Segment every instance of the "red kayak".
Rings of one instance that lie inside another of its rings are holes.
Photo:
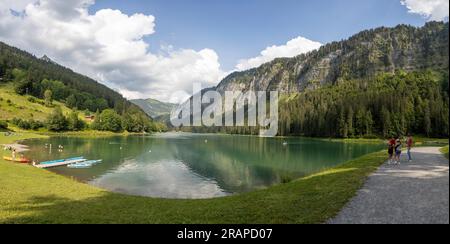
[[[26,158],[17,158],[13,159],[12,157],[5,157],[7,156],[3,157],[4,160],[9,161],[20,163],[30,163],[31,160],[30,160]]]

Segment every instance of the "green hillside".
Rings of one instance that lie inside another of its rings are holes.
[[[165,126],[159,123],[155,123],[148,115],[137,106],[123,98],[121,94],[87,77],[77,73],[54,62],[46,56],[40,59],[24,51],[0,42],[0,99],[1,110],[0,120],[7,120],[11,122],[14,118],[22,120],[26,120],[22,129],[28,129],[28,125],[37,123],[35,127],[47,127],[55,131],[63,131],[88,129],[83,121],[86,114],[95,115],[95,119],[89,129],[117,132],[127,131],[132,132],[147,132],[164,130]],[[47,121],[51,113],[55,120]],[[21,124],[20,121],[15,120],[15,124]],[[48,126],[50,121],[55,126]],[[82,111],[82,113],[73,113],[76,111]],[[61,111],[54,110],[61,107]]]
[[[29,95],[23,96],[16,94],[13,88],[13,84],[10,83],[6,84],[0,84],[0,120],[8,120],[13,118],[32,119],[43,121],[50,115],[54,108],[43,105],[45,102],[44,100],[35,98]],[[68,114],[73,111],[60,102],[54,102],[53,106],[60,106],[64,114]]]
[[[153,118],[155,118],[166,115],[170,114],[171,110],[177,105],[175,104],[170,103],[166,103],[153,99],[138,99],[134,100],[130,101],[135,104],[141,108],[146,113]]]

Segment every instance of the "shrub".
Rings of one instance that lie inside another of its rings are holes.
[[[5,121],[0,121],[0,129],[2,129],[3,130],[8,128],[8,123]]]
[[[56,107],[52,113],[48,118],[46,122],[47,126],[47,127],[50,131],[54,131],[58,132],[67,130],[68,128],[68,122],[65,116],[64,116],[60,107]]]
[[[68,129],[72,131],[79,131],[84,129],[86,125],[83,121],[78,118],[78,114],[77,112],[73,112],[69,115],[68,120]]]
[[[92,128],[96,130],[118,132],[122,131],[122,120],[121,116],[117,114],[114,110],[110,109],[105,109],[98,117],[97,115],[93,124],[92,123]]]
[[[19,118],[15,118],[10,122],[15,125],[21,129],[28,130],[37,130],[40,128],[44,127],[44,125],[42,122],[33,120],[33,119],[28,120],[24,120]]]
[[[27,100],[32,103],[36,103],[36,99],[33,97],[28,97],[28,99]]]

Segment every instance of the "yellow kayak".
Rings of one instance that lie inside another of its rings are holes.
[[[4,156],[3,159],[7,161],[11,161],[19,163],[29,163],[30,161],[29,159],[25,158],[15,158],[14,161],[12,157],[8,157]]]

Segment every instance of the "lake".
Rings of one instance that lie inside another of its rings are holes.
[[[369,153],[381,150],[384,145],[362,144],[349,144],[309,138],[265,138],[242,136],[178,133],[167,133],[148,136],[140,136],[93,138],[56,137],[48,139],[33,139],[25,142],[31,149],[26,156],[39,162],[50,160],[80,156],[90,159],[103,159],[103,163],[94,166],[88,169],[74,169],[63,167],[48,169],[54,172],[110,191],[134,195],[166,198],[195,199],[219,197],[261,189],[298,178],[344,162]],[[64,145],[64,151],[58,151],[58,145]],[[52,147],[45,147],[45,144],[52,144]]]

